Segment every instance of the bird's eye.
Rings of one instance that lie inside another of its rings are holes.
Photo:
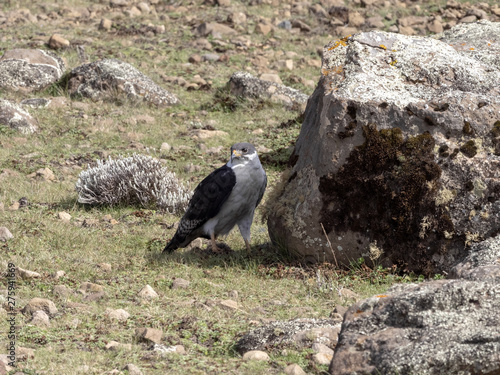
[[[244,153],[245,153],[249,150],[247,148],[243,148],[242,151]]]

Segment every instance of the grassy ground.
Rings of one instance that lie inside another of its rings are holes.
[[[97,30],[98,20],[18,24],[0,29],[1,51],[12,48],[29,48],[47,40],[54,31],[71,40],[82,40],[90,60],[113,57],[130,63],[181,98],[182,105],[166,109],[128,102],[122,98],[96,103],[83,99],[63,108],[29,110],[39,121],[39,132],[28,137],[0,126],[0,200],[6,208],[0,211],[0,226],[6,226],[14,234],[14,239],[0,245],[1,290],[7,287],[6,270],[8,263],[40,273],[40,278],[29,280],[16,279],[16,307],[20,309],[33,297],[51,298],[59,310],[48,328],[35,327],[20,312],[16,315],[17,345],[35,349],[34,357],[20,360],[17,367],[27,374],[103,374],[133,362],[147,374],[279,374],[289,363],[298,363],[308,372],[319,373],[327,368],[314,364],[310,349],[271,353],[271,362],[243,362],[233,348],[238,336],[259,324],[275,319],[327,318],[337,304],[347,306],[353,302],[338,295],[341,288],[349,288],[361,298],[382,292],[393,283],[418,280],[413,276],[397,276],[389,270],[370,269],[361,263],[353,264],[350,270],[336,270],[330,265],[318,265],[313,268],[302,267],[288,259],[286,252],[270,244],[266,225],[260,221],[261,207],[252,229],[252,252],[248,255],[237,230],[225,240],[235,252],[216,256],[196,248],[183,250],[161,259],[159,255],[180,217],[140,207],[88,207],[78,204],[74,186],[80,172],[96,159],[140,152],[161,158],[165,165],[193,188],[206,174],[226,161],[230,144],[247,141],[273,150],[261,158],[269,178],[269,191],[276,184],[300,129],[299,113],[268,102],[251,102],[232,97],[224,87],[232,73],[239,70],[257,70],[250,62],[251,58],[273,51],[296,52],[294,71],[279,73],[284,83],[310,94],[313,89],[302,84],[300,78],[318,80],[319,70],[304,61],[319,58],[316,51],[333,37],[328,31],[304,35],[277,29],[273,36],[250,34],[251,46],[240,52],[232,43],[220,48],[230,56],[228,62],[187,65],[188,56],[202,52],[194,45],[197,39],[184,16],[171,11],[165,21],[151,15],[137,18],[115,17],[115,28],[109,33]],[[187,354],[163,357],[154,354],[136,340],[134,332],[136,327],[151,327],[163,330],[165,345],[184,345]],[[190,91],[163,81],[162,75],[179,76],[189,81],[197,74],[213,83],[208,91]],[[59,2],[42,7],[42,1],[19,1],[0,5],[1,10],[8,11],[26,7],[34,14],[61,10]],[[56,85],[40,93],[30,94],[1,92],[0,97],[18,101],[30,97],[67,96],[64,86]],[[149,22],[166,25],[168,33],[150,36],[125,31]],[[105,296],[95,301],[78,291],[83,281],[103,285]],[[200,141],[192,136],[191,129],[208,125],[228,135]],[[250,27],[261,16],[273,17],[277,11],[269,5],[247,8]],[[219,20],[222,16],[218,7],[200,6],[195,15],[198,19]],[[130,317],[126,322],[111,321],[105,314],[107,308],[128,310]],[[79,64],[76,49],[57,51],[71,69]],[[145,285],[150,285],[160,296],[147,303],[136,296]],[[0,313],[0,348],[6,347],[8,327],[6,313]],[[56,175],[55,181],[43,181],[29,175],[46,166]],[[131,350],[107,351],[104,346],[112,340],[133,345]],[[216,301],[236,298],[238,310],[224,310]],[[214,155],[202,154],[200,143],[208,147],[223,146],[224,152]],[[74,0],[67,7],[100,6],[103,2]],[[190,280],[188,289],[170,289],[174,278]],[[53,295],[55,285],[65,285],[73,292],[64,297]],[[28,204],[15,211],[8,208],[25,196]],[[69,223],[59,219],[58,212],[68,212],[72,217]],[[163,141],[174,147],[170,152],[159,151]],[[62,269],[66,275],[56,280],[53,274]],[[236,10],[246,10],[244,3],[234,2]],[[198,169],[185,171],[188,164],[194,164]],[[110,264],[111,270],[103,271],[102,263]],[[282,57],[269,55],[270,62]]]

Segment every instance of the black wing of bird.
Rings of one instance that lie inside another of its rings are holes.
[[[236,183],[236,176],[233,170],[225,164],[214,171],[203,180],[195,189],[188,207],[178,226],[176,234],[163,251],[170,252],[179,247],[189,236],[194,231],[199,228],[210,219],[216,216],[224,202],[227,200],[232,190]]]

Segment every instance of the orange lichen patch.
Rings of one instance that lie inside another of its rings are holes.
[[[393,60],[390,64],[391,66],[395,66],[397,62],[397,60]]]
[[[470,50],[474,50],[473,46],[472,48],[471,46]]]
[[[383,295],[377,295],[374,297],[381,298],[385,298],[389,296],[387,295],[381,294]]]
[[[337,66],[331,69],[322,69],[322,74],[323,76],[327,76],[332,73],[335,74],[339,74],[343,72],[344,70],[342,66]]]
[[[387,50],[387,47],[385,45],[381,44],[380,46],[379,44],[379,47],[385,50]]]
[[[336,41],[334,45],[328,49],[329,51],[334,49],[340,46],[346,46],[347,44],[348,38],[352,36],[350,35],[347,36]]]

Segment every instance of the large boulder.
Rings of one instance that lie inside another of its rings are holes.
[[[500,235],[472,247],[470,255],[461,263],[456,266],[456,276],[464,276],[468,279],[438,280],[419,284],[402,284],[394,286],[385,294],[374,296],[351,306],[345,315],[335,352],[330,367],[330,374],[418,374],[422,375],[455,374],[500,374],[500,262]]]
[[[68,90],[71,96],[82,96],[97,100],[115,98],[117,93],[121,93],[131,100],[143,100],[158,106],[166,106],[179,103],[179,99],[173,94],[162,88],[141,72],[129,64],[115,59],[104,59],[92,63],[84,64],[72,70],[69,75],[68,86]]]
[[[500,92],[499,38],[500,24],[482,21],[474,24],[462,24],[436,37],[414,37],[377,31],[362,33],[327,44],[323,54],[322,76],[314,93],[309,100],[302,129],[289,162],[290,168],[270,208],[268,222],[270,235],[274,242],[309,261],[336,261],[343,266],[362,256],[384,265],[397,264],[405,269],[428,273],[448,271],[453,264],[465,257],[469,245],[498,233],[500,226]]]
[[[36,49],[14,49],[6,51],[0,59],[0,88],[13,91],[24,91],[28,92],[41,90],[58,81],[64,73],[65,67],[64,61],[52,52]]]

